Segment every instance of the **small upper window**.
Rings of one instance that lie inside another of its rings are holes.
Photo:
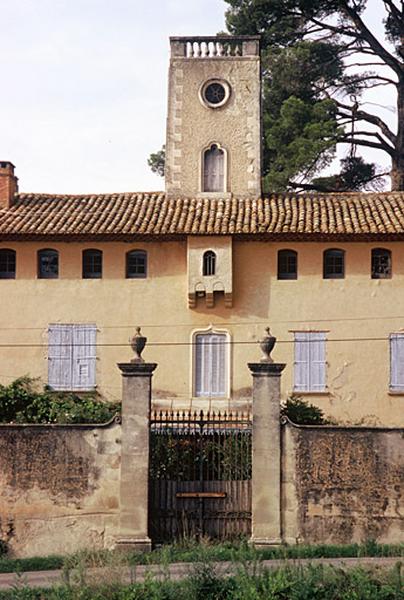
[[[221,192],[225,191],[225,159],[224,152],[217,144],[213,144],[204,152],[203,159],[203,192]]]
[[[323,272],[323,278],[344,278],[345,272],[344,255],[344,251],[339,249],[332,249],[324,251]]]
[[[126,278],[145,278],[147,275],[147,253],[142,250],[135,250],[127,253],[126,258]]]
[[[389,250],[381,248],[372,249],[371,262],[371,277],[374,279],[391,278],[392,272],[391,257],[391,253]]]
[[[102,251],[94,249],[83,250],[82,275],[82,277],[91,279],[96,278],[102,278]]]
[[[50,279],[54,278],[58,278],[59,274],[59,255],[57,250],[51,249],[45,249],[38,252],[38,278]]]
[[[215,275],[216,267],[216,254],[212,251],[206,251],[203,256],[203,275],[206,276]]]
[[[16,275],[16,251],[9,249],[0,249],[0,279],[14,279]]]
[[[280,250],[278,253],[278,279],[284,280],[289,279],[297,279],[297,252],[290,250]]]
[[[200,95],[200,99],[205,106],[215,109],[224,106],[228,100],[230,96],[230,86],[226,81],[222,80],[214,80],[207,80],[202,86],[199,93]]]

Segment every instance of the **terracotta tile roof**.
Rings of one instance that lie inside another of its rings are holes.
[[[10,209],[0,209],[0,240],[15,239],[41,239],[45,238],[62,239],[123,239],[127,240],[156,237],[169,239],[183,237],[187,235],[235,235],[239,237],[247,237],[273,239],[360,239],[377,238],[404,239],[404,193],[390,193],[368,194],[361,193],[313,195],[294,195],[282,194],[256,200],[235,198],[222,200],[213,198],[191,199],[167,199],[164,193],[134,193],[91,195],[73,195],[17,194]]]

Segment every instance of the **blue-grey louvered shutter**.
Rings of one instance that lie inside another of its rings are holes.
[[[294,391],[309,391],[309,343],[308,333],[302,332],[295,332],[295,350],[294,373]]]
[[[96,326],[93,324],[76,324],[72,325],[73,333],[73,346],[72,363],[73,385],[73,390],[90,390],[95,388],[96,382]]]
[[[51,388],[57,390],[72,390],[72,330],[70,325],[62,325],[57,324],[48,326],[48,383]]]
[[[211,337],[211,365],[210,390],[210,396],[224,396],[226,392],[226,336],[222,334],[213,334]]]
[[[310,391],[317,392],[326,390],[326,368],[325,345],[325,332],[311,332],[310,337],[309,355],[310,357],[310,372],[309,376],[310,386]]]
[[[208,333],[206,334],[198,334],[195,338],[195,351],[194,372],[195,383],[194,390],[195,396],[206,397],[226,395],[227,368],[226,353],[226,334],[221,334]]]
[[[400,391],[404,390],[404,333],[396,333],[390,335],[390,389]]]

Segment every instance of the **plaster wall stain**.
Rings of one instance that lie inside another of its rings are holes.
[[[377,539],[382,540],[388,538],[390,528],[399,531],[403,527],[404,509],[403,497],[404,477],[404,469],[402,463],[404,452],[404,440],[399,431],[383,432],[367,430],[325,430],[303,429],[296,433],[296,486],[298,499],[300,528],[302,537],[312,543],[321,542],[345,543],[367,539]]]
[[[23,492],[36,488],[48,492],[54,499],[62,497],[69,500],[73,500],[82,498],[92,491],[98,476],[98,471],[91,457],[91,450],[83,436],[72,431],[67,435],[61,432],[32,429],[20,430],[1,430],[0,441],[0,468],[2,487]]]

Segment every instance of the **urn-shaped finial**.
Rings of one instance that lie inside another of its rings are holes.
[[[130,344],[135,356],[131,360],[132,363],[137,363],[144,362],[144,359],[140,356],[147,342],[147,338],[141,335],[141,328],[136,326],[136,332],[130,340]]]
[[[265,330],[267,334],[260,342],[260,347],[263,353],[261,360],[261,362],[267,362],[272,363],[274,362],[270,355],[275,345],[276,341],[276,337],[272,336],[271,332],[269,327],[266,327]]]

